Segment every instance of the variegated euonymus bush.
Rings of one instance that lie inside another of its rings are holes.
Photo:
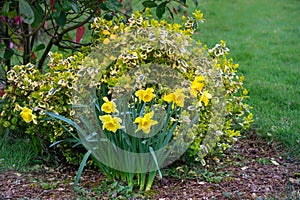
[[[153,19],[149,16],[137,12],[125,23],[123,17],[117,17],[110,21],[99,18],[95,19],[91,27],[94,31],[93,45],[85,51],[91,53],[80,54],[64,59],[58,54],[52,54],[47,74],[41,74],[30,65],[14,67],[8,74],[9,86],[3,99],[7,101],[1,112],[1,125],[12,128],[23,126],[30,134],[46,134],[52,142],[67,138],[61,127],[55,120],[48,120],[45,111],[55,113],[58,119],[66,119],[59,116],[67,117],[73,121],[64,120],[77,128],[81,141],[93,156],[102,162],[101,169],[110,178],[120,177],[132,186],[134,178],[138,180],[141,190],[146,184],[146,189],[150,188],[154,177],[158,170],[183,155],[191,160],[198,160],[205,164],[206,156],[228,149],[240,134],[240,130],[248,128],[252,118],[249,107],[244,101],[247,96],[247,91],[243,86],[243,76],[237,76],[238,66],[228,56],[229,50],[223,41],[212,49],[208,49],[199,42],[192,39],[197,23],[203,21],[202,12],[196,11],[192,17],[184,18],[185,24],[170,23]],[[120,154],[116,154],[116,147],[125,150]],[[143,158],[136,154],[132,155],[126,152],[144,154]],[[72,131],[72,126],[66,126]]]
[[[77,78],[78,62],[83,59],[83,54],[79,54],[73,57],[72,60],[68,59],[63,60],[63,56],[60,54],[54,53],[50,55],[50,58],[49,66],[45,73],[41,73],[34,65],[30,64],[18,66],[14,66],[7,74],[7,81],[8,85],[2,98],[3,102],[0,121],[1,126],[10,129],[12,134],[15,134],[18,138],[22,133],[24,137],[32,137],[40,148],[47,148],[45,145],[49,146],[50,144],[70,137],[68,136],[60,123],[54,120],[49,120],[49,116],[44,113],[45,110],[54,112],[71,118],[74,114],[72,110],[72,89]],[[70,148],[75,144],[71,144],[67,148],[66,144],[62,144],[60,149],[69,162],[79,162],[79,152],[75,152]],[[72,126],[68,128],[72,131]]]
[[[196,11],[193,15],[193,17],[183,18],[185,22],[183,25],[175,23],[168,23],[164,20],[158,21],[144,16],[137,12],[129,19],[127,24],[124,24],[122,18],[118,18],[113,21],[107,21],[97,17],[92,25],[95,32],[93,44],[99,45],[95,48],[106,49],[105,46],[109,47],[108,53],[112,53],[115,48],[112,48],[113,43],[118,43],[122,40],[128,43],[133,42],[132,48],[129,48],[130,44],[122,46],[131,49],[118,56],[113,66],[103,74],[103,82],[112,87],[118,82],[126,82],[122,76],[127,72],[140,66],[146,63],[164,64],[178,71],[185,79],[190,81],[191,87],[190,95],[194,96],[197,92],[197,97],[204,109],[199,116],[198,129],[195,133],[193,142],[189,148],[187,153],[192,160],[200,160],[204,163],[204,157],[208,154],[215,152],[221,153],[225,150],[228,149],[240,134],[241,129],[247,129],[252,119],[252,115],[249,110],[249,106],[243,100],[248,97],[248,92],[243,86],[244,77],[237,74],[238,64],[234,64],[232,59],[228,58],[229,50],[223,40],[211,49],[201,46],[199,41],[193,41],[191,37],[195,33],[193,27],[197,27],[198,23],[203,21],[203,16],[200,11]],[[209,87],[214,88],[218,85],[220,81],[224,87],[224,95],[226,100],[224,125],[217,135],[208,135],[207,133],[210,128],[212,119],[211,104],[205,104],[200,99],[208,99],[211,95],[205,89]],[[158,38],[152,40],[154,30],[147,32],[150,27],[161,31]],[[136,35],[132,36],[132,30],[136,31]]]

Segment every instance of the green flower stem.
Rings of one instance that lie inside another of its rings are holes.
[[[140,191],[143,191],[145,186],[146,177],[146,173],[139,173],[138,176],[138,182],[139,180],[138,184],[140,185]]]
[[[157,173],[157,171],[151,171],[150,173],[149,171],[148,178],[148,179],[145,191],[149,191],[150,190],[154,180],[155,176]]]

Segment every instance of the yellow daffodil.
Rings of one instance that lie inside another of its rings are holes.
[[[27,108],[28,107],[23,107],[21,112],[20,114],[22,118],[26,123],[30,123],[31,121],[35,124],[37,124],[36,117],[37,119],[36,115],[33,114],[31,109]]]
[[[109,101],[107,97],[105,97],[102,99],[106,102],[101,106],[101,110],[105,112],[106,113],[118,113],[118,111],[116,107],[116,104],[114,102],[110,101]]]
[[[151,111],[151,112],[144,115],[144,117],[137,117],[134,122],[134,123],[138,123],[138,129],[136,131],[137,133],[140,129],[141,130],[146,133],[150,133],[150,129],[152,125],[154,125],[158,123],[156,120],[152,120],[153,114],[154,116],[154,111]]]
[[[125,127],[123,126],[121,126],[122,121],[123,120],[117,117],[113,117],[110,115],[102,115],[104,116],[99,116],[99,119],[102,121],[103,125],[103,129],[107,129],[107,130],[115,133],[118,129],[121,129]]]
[[[165,101],[169,103],[174,101],[174,93],[170,93],[170,94],[164,96],[163,99]]]
[[[175,101],[174,101],[177,106],[182,107],[184,106],[184,97],[185,99],[184,90],[182,89],[176,89],[176,91],[174,93]]]
[[[201,96],[200,98],[201,99],[199,100],[203,102],[205,106],[207,106],[209,102],[209,98],[210,100],[212,97],[212,96],[209,92],[205,91],[204,91]]]
[[[193,14],[196,20],[203,21],[205,20],[203,16],[203,14],[200,10],[196,10]]]
[[[103,41],[103,45],[104,44],[106,45],[110,43],[110,40],[107,38],[106,37]]]
[[[105,35],[110,35],[110,31],[107,30],[103,30],[102,34],[103,33]]]
[[[113,40],[117,38],[117,35],[115,34],[111,34],[110,36],[110,40],[111,39]]]
[[[170,93],[170,94],[164,96],[163,99],[165,101],[169,103],[172,102],[176,104],[177,106],[182,107],[184,106],[184,97],[185,99],[184,90],[182,89],[177,89],[174,93]]]
[[[145,102],[150,102],[154,97],[154,89],[152,88],[148,88],[145,90],[139,90],[135,92],[135,95],[141,100]]]
[[[202,90],[205,85],[204,83],[205,79],[203,76],[197,76],[193,82],[191,84],[190,94],[194,97],[196,97],[198,93]]]

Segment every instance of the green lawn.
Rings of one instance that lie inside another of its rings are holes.
[[[287,146],[295,155],[300,154],[300,17],[299,13],[300,9],[300,0],[210,0],[200,2],[199,7],[203,12],[207,20],[200,28],[198,38],[205,44],[211,47],[221,39],[225,40],[236,63],[240,63],[240,72],[246,76],[245,85],[250,91],[250,98],[249,103],[253,108],[255,122],[253,126],[261,136],[270,137],[271,139],[278,140]]]

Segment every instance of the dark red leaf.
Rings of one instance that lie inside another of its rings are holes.
[[[177,8],[173,7],[173,12],[176,14],[178,14],[176,9]]]
[[[4,89],[0,89],[0,97],[1,97],[5,94]]]
[[[83,26],[79,26],[81,27],[77,28],[76,33],[76,43],[79,43],[82,39],[83,36],[85,32],[85,27]]]
[[[55,0],[50,0],[50,5],[52,10],[54,11],[55,10],[54,6],[55,8],[54,3],[55,5]]]
[[[33,52],[32,51],[31,58],[32,59],[35,61],[36,61],[37,57],[35,53]]]

